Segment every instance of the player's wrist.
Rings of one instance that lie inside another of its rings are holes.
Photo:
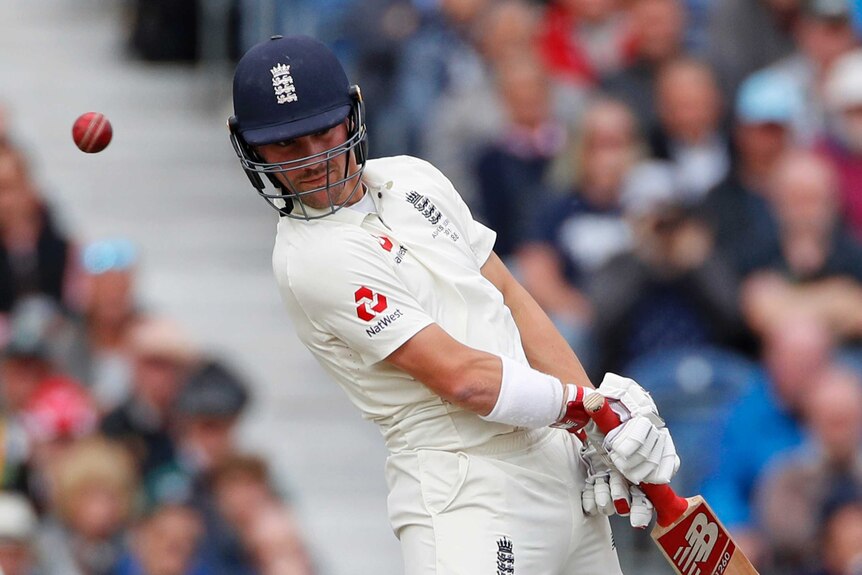
[[[590,421],[590,419],[583,406],[583,402],[584,398],[595,390],[569,383],[564,385],[564,399],[557,418],[555,422],[550,425],[552,427],[564,429],[572,433],[579,434]]]
[[[533,428],[548,426],[558,418],[564,395],[563,385],[558,379],[533,369],[527,365],[501,355],[502,373],[500,388],[495,405],[491,412],[481,417],[486,420],[520,427]]]

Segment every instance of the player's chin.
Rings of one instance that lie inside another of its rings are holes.
[[[327,190],[326,188],[311,188],[305,191],[300,190],[301,199],[304,204],[315,209],[328,209],[339,206],[345,199],[343,191],[343,184],[331,187]]]

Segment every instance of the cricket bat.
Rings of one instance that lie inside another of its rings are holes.
[[[685,499],[676,494],[669,485],[661,485],[641,483],[639,486],[654,505],[657,514],[656,525],[650,535],[678,575],[758,575],[757,571],[736,545],[728,532],[702,497],[698,495]],[[621,424],[619,416],[611,409],[603,396],[598,393],[587,395],[583,403],[587,412],[602,432],[606,434]]]

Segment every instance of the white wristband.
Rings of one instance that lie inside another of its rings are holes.
[[[550,425],[558,419],[563,398],[563,386],[557,378],[540,372],[509,358],[501,356],[502,362],[502,378],[500,390],[496,403],[492,411],[482,418],[488,421],[529,428],[538,428]]]

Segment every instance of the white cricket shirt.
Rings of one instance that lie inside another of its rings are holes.
[[[365,417],[379,424],[390,451],[421,448],[456,450],[481,444],[491,437],[512,431],[514,427],[483,421],[478,415],[446,402],[414,378],[382,360],[430,323],[437,323],[455,339],[471,347],[527,363],[517,327],[497,288],[481,275],[481,268],[491,253],[496,234],[473,219],[468,208],[449,181],[431,164],[409,156],[369,160],[363,178],[377,212],[344,208],[324,218],[309,221],[280,218],[272,261],[280,292],[301,341],[346,392]]]

